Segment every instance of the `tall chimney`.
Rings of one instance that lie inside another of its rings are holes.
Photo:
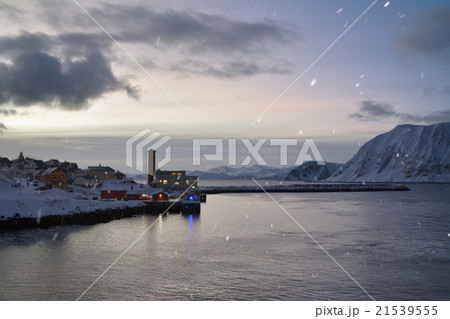
[[[147,167],[148,184],[152,183],[153,182],[156,168],[156,151],[154,150],[149,150],[147,153],[148,157],[147,159],[147,163],[148,169]]]

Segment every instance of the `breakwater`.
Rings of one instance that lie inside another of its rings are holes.
[[[14,216],[0,221],[0,231],[13,231],[32,228],[48,228],[53,226],[66,225],[92,225],[101,223],[105,223],[123,218],[128,218],[137,215],[149,214],[150,215],[158,215],[164,213],[168,208],[168,212],[173,213],[181,213],[181,203],[176,203],[169,209],[171,202],[158,202],[141,206],[106,209],[99,209],[89,212],[79,212],[60,215],[56,214],[43,216],[39,218],[31,217],[22,217],[18,214]]]
[[[261,185],[262,187],[257,185],[253,186],[207,186],[199,187],[199,191],[204,194],[236,193],[258,193],[266,191],[271,193],[292,192],[356,192],[379,191],[409,191],[410,189],[406,185],[391,183],[304,183],[306,184],[282,185],[269,186]]]

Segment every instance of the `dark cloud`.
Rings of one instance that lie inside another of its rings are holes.
[[[0,51],[2,55],[14,55],[18,53],[25,52],[48,52],[51,47],[55,45],[55,41],[54,38],[43,33],[30,33],[26,32],[21,34],[17,36],[6,36],[0,37]]]
[[[46,106],[60,106],[66,109],[76,110],[87,106],[91,100],[96,99],[109,92],[121,90],[125,90],[132,98],[138,98],[139,94],[137,88],[133,87],[124,80],[119,80],[113,73],[109,59],[102,51],[108,51],[111,41],[104,43],[104,38],[96,34],[89,34],[69,33],[56,36],[50,36],[40,33],[24,33],[17,36],[0,37],[0,52],[3,56],[11,59],[11,63],[0,63],[0,104],[12,103],[17,106],[27,106],[35,104],[42,104]]]
[[[100,8],[92,10],[94,16],[108,25],[117,39],[123,42],[142,42],[157,46],[165,47],[182,46],[191,53],[202,54],[209,52],[214,52],[220,54],[259,52],[265,51],[265,44],[288,43],[292,38],[299,38],[295,33],[277,24],[272,20],[266,19],[260,22],[248,22],[232,20],[227,16],[207,14],[196,12],[191,13],[171,10],[161,11],[154,10],[150,7],[119,5],[108,4]]]
[[[445,122],[450,121],[450,110],[438,111],[423,115],[411,114],[405,113],[401,113],[397,112],[393,106],[387,103],[372,101],[374,100],[365,100],[360,102],[359,112],[351,114],[349,114],[349,118],[352,118],[361,121],[378,121],[386,119],[396,119],[401,122],[422,123],[428,123]]]
[[[4,124],[0,122],[0,134],[2,134],[4,129],[7,129],[5,125]]]
[[[385,118],[394,117],[396,114],[392,105],[386,103],[378,102],[371,100],[365,100],[360,103],[360,112],[348,115],[350,118],[354,118],[363,121],[374,121]]]
[[[424,14],[413,19],[411,24],[407,30],[399,35],[398,42],[401,48],[407,51],[428,57],[437,58],[446,62],[446,63],[450,63],[450,7],[443,7],[439,8],[436,8]]]
[[[64,59],[69,59],[80,58],[93,51],[100,51],[104,53],[109,52],[113,42],[102,33],[65,33],[58,35],[52,36],[42,33],[33,33],[25,32],[16,36],[6,36],[0,37],[0,51],[3,56],[12,57],[22,53],[28,53],[43,52],[54,55],[59,56]]]
[[[27,106],[39,103],[48,106],[57,104],[66,109],[76,110],[87,106],[89,100],[97,99],[105,93],[122,89],[126,90],[127,85],[118,80],[112,72],[110,65],[101,52],[95,51],[90,53],[81,60],[61,62],[57,57],[44,53],[23,53],[14,58],[10,65],[0,63],[0,104],[12,103],[17,106]]]
[[[128,84],[127,83],[124,87],[124,88],[128,95],[136,100],[138,100],[140,97],[140,91],[139,87],[135,86],[132,86]]]
[[[277,65],[265,65],[252,61],[239,61],[235,60],[227,61],[223,60],[219,62],[204,62],[200,60],[189,59],[185,59],[172,65],[170,70],[178,72],[188,76],[191,75],[198,75],[209,76],[219,78],[231,78],[255,76],[259,74],[269,73],[272,74],[288,74],[292,67],[292,64],[286,61],[277,61]]]

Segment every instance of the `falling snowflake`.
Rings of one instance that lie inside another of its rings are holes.
[[[156,42],[156,46],[159,46],[160,42],[160,37],[159,35]]]
[[[42,213],[42,208],[39,208],[38,210],[36,222],[38,225],[40,222],[40,221]]]
[[[359,87],[359,85],[361,84],[357,83],[356,82],[355,87]]]
[[[337,10],[336,13],[338,14],[342,12],[344,10],[341,8]]]
[[[271,224],[270,227],[273,228],[273,224]]]
[[[313,81],[310,82],[310,86],[313,87],[314,87],[317,81],[315,78],[311,80]]]
[[[388,1],[384,4],[384,8],[385,7],[389,6],[390,2]]]
[[[334,128],[332,132],[334,135],[336,131],[336,128]]]
[[[360,75],[359,79],[360,77],[361,79],[365,77],[365,74],[361,74],[363,75]]]
[[[55,233],[52,239],[52,241],[55,241],[58,235],[58,233]]]
[[[226,239],[226,241],[229,241],[229,236],[227,236]]]
[[[302,135],[302,130],[299,130],[299,135]]]

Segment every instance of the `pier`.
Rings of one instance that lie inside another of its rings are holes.
[[[284,185],[266,186],[262,184],[262,189],[259,185],[251,186],[202,186],[197,189],[203,194],[239,193],[259,193],[263,192],[276,193],[282,193],[321,192],[356,192],[379,191],[409,191],[410,189],[406,185],[391,183],[304,183],[306,184]]]

